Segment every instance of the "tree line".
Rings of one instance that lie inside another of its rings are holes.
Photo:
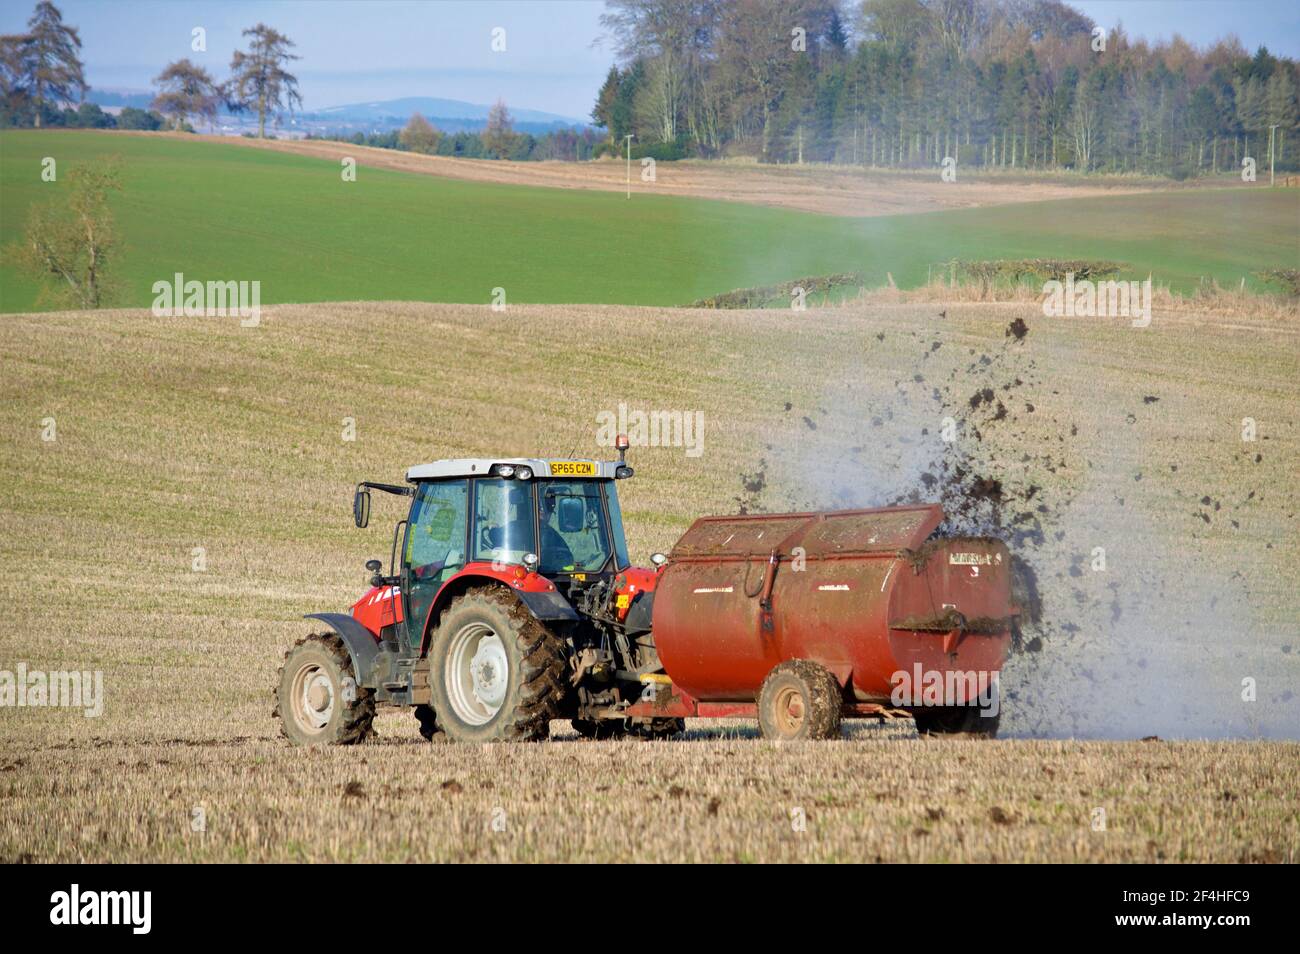
[[[631,135],[634,154],[756,157],[761,162],[822,162],[906,168],[937,166],[949,157],[963,166],[1159,174],[1180,177],[1238,169],[1246,156],[1268,163],[1271,131],[1278,168],[1296,168],[1287,141],[1300,125],[1298,62],[1259,50],[1250,55],[1233,36],[1200,50],[1180,38],[1153,44],[1128,37],[1121,28],[1105,30],[1061,0],[864,0],[849,6],[830,0],[607,0],[602,22],[619,57],[598,93],[592,116],[616,149]]]
[[[84,100],[89,88],[79,53],[82,45],[78,30],[64,23],[61,11],[49,0],[40,0],[27,24],[26,33],[0,36],[0,126],[75,126],[101,128],[157,129],[166,124],[177,129],[192,129],[191,121],[214,123],[219,111],[257,115],[259,137],[265,137],[266,123],[302,105],[296,78],[287,68],[298,57],[291,52],[294,42],[273,28],[261,23],[242,32],[249,48],[232,52],[229,78],[218,80],[205,68],[185,58],[167,64],[153,82],[158,91],[149,111],[127,108],[116,118]]]
[[[513,120],[504,101],[499,99],[490,109],[484,129],[478,132],[464,131],[446,134],[418,112],[414,113],[403,130],[380,133],[356,133],[335,135],[308,135],[309,139],[325,139],[431,155],[464,158],[504,159],[514,161],[558,160],[565,161],[584,161],[593,158],[605,144],[602,136],[592,129],[557,129],[539,136],[515,130]]]

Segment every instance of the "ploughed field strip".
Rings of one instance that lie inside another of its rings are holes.
[[[639,161],[630,188],[640,194],[671,195],[772,206],[843,217],[877,216],[1072,198],[1083,198],[1191,188],[1156,179],[1135,182],[1118,177],[1086,179],[1068,175],[1001,175],[973,171],[962,175],[958,189],[930,171],[902,172],[811,165],[804,167],[696,160],[657,163],[655,182],[642,182]],[[551,188],[624,192],[628,183],[623,162],[613,159],[601,162],[510,162],[431,156],[339,142],[210,137],[213,141],[331,160],[353,158],[362,166],[470,181]]]

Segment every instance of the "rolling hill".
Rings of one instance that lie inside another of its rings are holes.
[[[123,243],[115,271],[125,305],[149,305],[153,283],[180,273],[197,280],[260,280],[263,304],[357,299],[485,302],[501,287],[509,302],[677,305],[736,288],[834,272],[862,271],[870,284],[920,285],[933,264],[955,258],[1084,257],[1126,261],[1131,275],[1187,291],[1204,278],[1234,285],[1258,268],[1294,266],[1300,190],[1198,190],[1090,198],[858,219],[675,196],[636,195],[631,202],[616,193],[469,182],[363,167],[356,182],[343,182],[338,162],[203,140],[80,131],[12,131],[0,133],[0,240],[19,239],[30,203],[56,196],[63,182],[42,183],[40,160],[52,155],[63,168],[116,155],[123,159],[126,189],[112,201]],[[0,267],[0,311],[15,312],[37,308],[38,286],[6,263]]]

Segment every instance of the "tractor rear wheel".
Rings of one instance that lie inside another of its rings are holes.
[[[758,699],[759,724],[763,736],[770,739],[788,740],[830,739],[840,735],[842,696],[838,681],[827,669],[809,660],[791,660],[775,666],[764,681]]]
[[[564,645],[505,588],[475,588],[453,599],[432,637],[429,651],[432,699],[437,725],[454,742],[526,741],[547,738],[550,720],[561,716],[568,690]]]
[[[294,744],[306,746],[353,744],[363,741],[372,731],[375,707],[372,691],[357,685],[350,656],[342,639],[334,633],[310,635],[299,640],[286,654],[281,668],[274,715],[280,719],[283,734]]]

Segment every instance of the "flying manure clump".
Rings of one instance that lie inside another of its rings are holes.
[[[789,400],[781,407],[786,431],[797,434],[759,464],[758,472],[739,475],[744,494],[736,498],[740,512],[853,508],[939,503],[947,518],[939,533],[951,536],[986,536],[1001,539],[1012,549],[1016,595],[1026,627],[1039,627],[1044,620],[1043,603],[1034,566],[1037,550],[1047,542],[1047,529],[1069,498],[1060,491],[1051,492],[1029,474],[1034,466],[1058,474],[1067,468],[1068,447],[1056,446],[1009,461],[989,445],[998,430],[1019,427],[1021,415],[1037,413],[1034,393],[1040,384],[1035,361],[1025,345],[1031,328],[1021,317],[1008,324],[999,347],[985,352],[970,349],[966,359],[958,358],[946,374],[935,365],[927,376],[918,372],[891,380],[886,396],[861,397],[857,380],[825,402],[838,413],[818,407],[806,415]],[[911,332],[917,351],[916,366],[953,347],[938,328],[933,334]],[[1016,648],[1036,653],[1044,645],[1041,632],[1016,639]],[[1060,425],[1060,434],[1077,435],[1077,426]],[[872,337],[883,342],[883,332]]]

